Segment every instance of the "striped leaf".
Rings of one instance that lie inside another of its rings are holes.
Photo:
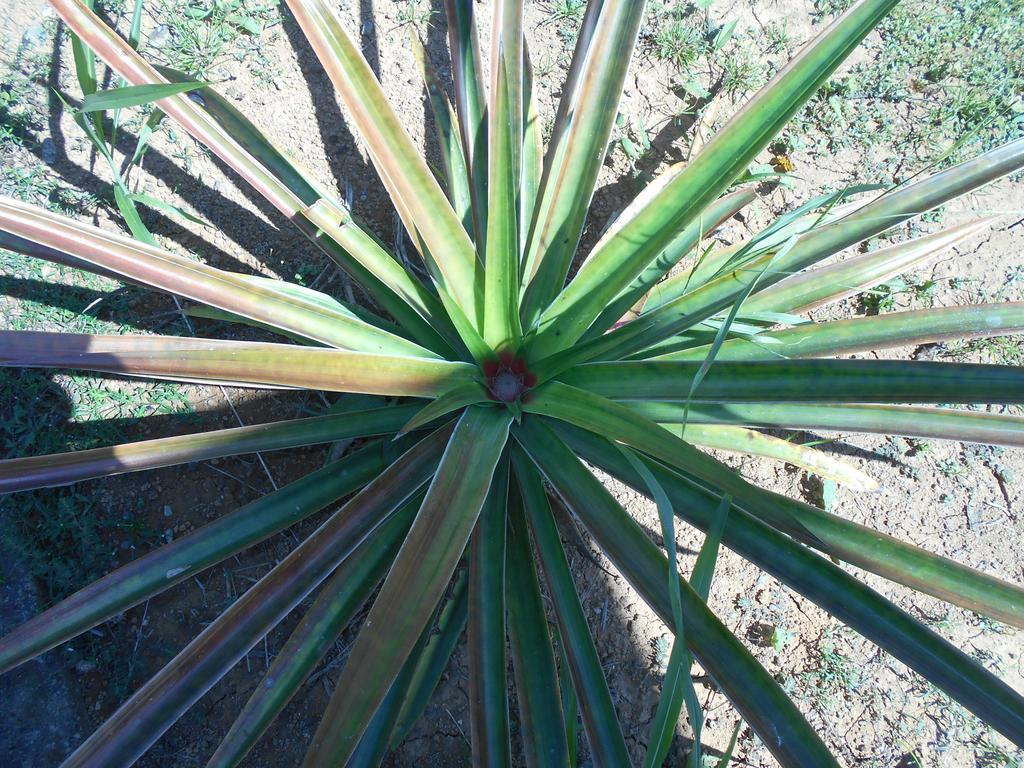
[[[465,411],[458,422],[412,528],[369,613],[306,756],[305,767],[345,764],[431,616],[464,550],[491,486],[492,476],[502,452],[511,419],[507,411],[473,406]]]
[[[396,405],[375,410],[299,419],[141,441],[100,448],[39,456],[0,460],[0,493],[66,485],[83,480],[249,453],[269,451],[397,432],[407,416],[420,412],[417,405]]]
[[[138,690],[63,763],[66,768],[104,765],[108,768],[126,768],[136,761],[143,753],[272,628],[335,570],[364,540],[427,481],[437,465],[438,457],[451,432],[446,428],[419,443],[377,477],[256,584],[243,594],[168,664]]]
[[[101,336],[23,331],[0,331],[0,367],[60,367],[181,381],[293,388],[319,389],[328,391],[421,397],[437,397],[475,375],[477,369],[469,364],[419,358],[377,355],[341,350],[292,346],[282,344],[223,341],[178,337],[133,336]]]
[[[708,609],[704,603],[685,582],[681,582],[682,605],[687,633],[687,643],[697,659],[782,765],[820,767],[838,765],[809,725],[778,684]],[[671,624],[672,616],[665,576],[667,561],[639,525],[622,509],[611,495],[551,430],[537,418],[525,418],[514,430],[515,437],[568,506],[580,519],[615,565],[666,623]]]
[[[407,230],[433,269],[432,273],[440,288],[455,300],[472,325],[479,329],[482,324],[483,287],[477,272],[477,259],[473,244],[432,173],[385,96],[360,48],[348,35],[332,7],[321,0],[288,0],[288,5],[345,105],[364,142],[383,183],[388,190]]]
[[[629,766],[629,756],[600,661],[572,577],[540,476],[522,451],[513,451],[513,462],[525,513],[534,537],[540,566],[543,572],[558,625],[562,646],[565,651],[579,703],[588,742],[598,764],[610,766]]]
[[[551,304],[537,322],[538,332],[529,347],[534,356],[544,358],[575,343],[603,308],[654,260],[667,243],[728,187],[894,5],[898,0],[861,0],[817,36],[705,146],[683,171],[675,177],[638,214],[587,261],[570,284]],[[571,231],[550,240],[561,248],[567,235],[571,246],[576,241]],[[615,4],[607,1],[604,13]],[[605,110],[609,120],[614,110]],[[614,57],[621,55],[615,52],[605,54]],[[578,190],[568,184],[573,195]],[[642,3],[624,3],[636,7]]]
[[[258,281],[214,268],[159,248],[12,200],[0,199],[0,228],[45,247],[69,253],[80,261],[101,267],[104,271],[221,309],[335,347],[370,352],[429,357],[437,357],[433,353],[412,342],[364,322],[350,312],[341,310],[297,291],[273,286],[273,281]]]

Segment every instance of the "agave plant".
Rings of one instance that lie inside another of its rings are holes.
[[[91,51],[127,82],[104,97],[113,105],[151,100],[262,194],[373,297],[372,311],[302,287],[219,270],[159,247],[9,200],[0,201],[0,245],[23,253],[142,284],[200,304],[200,312],[280,333],[280,344],[161,336],[0,331],[0,365],[75,369],[193,382],[383,395],[396,399],[386,407],[0,462],[0,492],[13,492],[225,456],[367,437],[364,447],[103,577],[0,639],[0,671],[12,668],[349,496],[342,506],[134,694],[65,761],[66,766],[124,766],[133,763],[267,633],[316,591],[315,599],[208,764],[233,766],[243,758],[363,605],[373,601],[305,758],[305,766],[376,765],[420,715],[467,623],[473,764],[504,765],[520,750],[529,766],[566,766],[575,752],[576,706],[596,765],[623,766],[631,762],[554,519],[567,509],[676,636],[644,764],[661,765],[685,705],[699,744],[700,715],[689,674],[695,659],[783,766],[828,766],[837,762],[780,686],[705,603],[719,542],[777,578],[928,679],[1013,742],[1024,747],[1024,698],[974,660],[841,568],[840,561],[1019,628],[1024,627],[1024,590],[745,480],[701,446],[773,456],[860,488],[871,480],[829,455],[774,438],[758,428],[820,429],[1024,445],[1024,418],[936,405],[1024,402],[1024,371],[1011,366],[836,358],[850,353],[931,341],[1012,333],[1024,329],[1024,305],[1001,303],[810,323],[799,315],[877,284],[989,225],[974,222],[821,265],[823,260],[1024,166],[1024,140],[874,195],[851,190],[810,201],[737,246],[704,249],[705,234],[755,199],[750,188],[732,188],[752,161],[896,2],[861,0],[819,34],[688,162],[668,169],[617,218],[576,268],[576,257],[643,12],[642,1],[592,0],[588,5],[547,148],[543,147],[523,30],[523,2],[495,0],[486,79],[472,0],[446,2],[454,99],[421,54],[444,163],[436,179],[330,4],[322,0],[288,0],[287,4],[336,88],[419,255],[423,273],[405,268],[363,224],[210,87],[149,64],[80,0],[52,0],[83,56]],[[658,547],[592,473],[594,466],[657,501],[666,548]],[[708,533],[691,578],[678,574],[674,518]],[[510,746],[508,658],[518,703],[519,747]]]

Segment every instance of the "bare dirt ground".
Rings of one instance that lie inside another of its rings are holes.
[[[734,555],[723,550],[711,595],[710,605],[786,687],[846,766],[1013,766],[1022,756],[932,686],[802,598]],[[894,438],[800,435],[831,440],[824,447],[875,477],[882,489],[873,495],[839,489],[832,511],[1008,580],[1024,584],[1024,562],[1019,545],[1024,528],[1024,452]],[[259,62],[220,60],[212,70],[225,94],[326,185],[342,189],[356,211],[388,243],[396,238],[392,209],[323,72],[291,17],[285,11],[259,38]],[[212,225],[203,228],[158,214],[146,217],[163,244],[201,257],[217,267],[315,283],[318,289],[345,295],[349,283],[272,210],[180,131],[170,127],[157,135],[140,180],[142,191],[184,207]],[[113,711],[123,697],[159,668],[318,522],[318,518],[131,611],[49,655],[54,668],[67,668],[83,737]],[[319,465],[323,450],[266,455],[266,466],[249,457],[81,484],[76,502],[137,519],[164,540],[183,533]],[[601,570],[570,549],[594,633],[631,750],[640,759],[659,694],[667,630],[607,562]],[[893,296],[896,307],[964,304],[987,297],[1024,300],[1022,284],[1008,285],[1006,275],[1024,264],[1024,187],[1006,181],[949,209],[947,223],[987,212],[1007,212],[984,234],[916,273],[917,283],[933,282],[928,291]],[[434,153],[421,83],[408,43],[408,2],[341,0],[342,14],[418,144]],[[278,628],[197,705],[139,763],[167,767],[203,765],[290,630],[295,618]],[[860,572],[870,584],[1024,692],[1023,634]],[[651,152],[639,163],[648,174],[684,157],[693,131],[675,119],[683,107],[664,64],[641,50],[627,80],[621,112],[654,135]],[[141,426],[126,418],[124,440],[232,425],[236,417],[250,423],[296,415],[322,406],[315,396],[182,387],[183,398],[204,418],[188,423],[161,415]],[[456,766],[469,764],[465,660],[459,651],[424,720],[387,761],[392,766]],[[44,162],[50,177],[98,195],[106,178],[82,136],[43,82],[36,91],[39,143],[5,155],[3,163],[27,168]],[[245,763],[250,766],[297,766],[354,636],[351,630]],[[859,180],[865,159],[856,155],[824,156],[794,151],[796,186],[766,188],[757,208],[715,234],[728,243],[820,190]],[[37,1],[0,0],[5,59],[23,68],[32,47],[55,64],[49,83],[76,93],[68,46],[52,43],[53,21]],[[550,125],[570,50],[551,14],[554,3],[535,2],[528,6],[529,37],[538,68],[539,106]],[[639,189],[637,164],[621,152],[612,152],[603,173],[587,244]],[[813,32],[810,1],[729,3],[742,28],[781,18],[795,44]],[[821,503],[821,482],[792,467],[728,457],[747,477],[795,497]],[[707,718],[703,742],[710,756],[725,748],[738,717],[728,702],[694,667]],[[168,300],[139,297],[132,322],[142,329],[181,334]],[[415,8],[434,11],[436,24],[417,24],[438,69],[447,74],[440,3],[420,2]],[[886,357],[935,356],[980,361],[993,359],[991,347],[896,349]],[[613,492],[654,536],[660,528],[653,504],[609,480]],[[736,765],[771,766],[775,762],[748,728],[741,729]],[[685,527],[677,533],[685,573],[691,570],[702,536]],[[111,566],[133,557],[132,543],[114,541]],[[837,317],[864,314],[866,307],[853,300],[828,311]],[[668,763],[678,765],[689,747],[682,726]],[[155,36],[165,22],[153,5],[145,21],[146,33]],[[102,226],[119,226],[105,207],[88,212]],[[22,297],[8,299],[4,313],[28,316]],[[198,333],[223,333],[223,326],[198,324]],[[88,662],[92,658],[113,659],[114,669]],[[43,21],[39,38],[25,37]],[[5,513],[18,514],[16,500]]]

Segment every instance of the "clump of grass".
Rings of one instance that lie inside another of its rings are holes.
[[[868,58],[831,82],[808,106],[800,119],[804,133],[811,130],[824,137],[819,148],[833,152],[841,149],[880,150],[867,172],[869,178],[889,177],[908,158],[925,159],[948,153],[948,162],[955,162],[975,152],[1024,135],[1024,58],[1005,53],[1024,49],[1024,28],[1020,23],[1020,3],[1013,0],[927,0],[899,6],[878,28],[878,37],[867,40]],[[824,0],[816,5],[823,17],[845,9],[849,0]]]
[[[757,89],[766,82],[768,75],[768,69],[766,63],[749,48],[739,47],[732,54],[722,58],[722,89],[734,98],[741,97]]]
[[[264,47],[268,41],[263,35],[266,30],[279,24],[280,17],[275,3],[257,2],[250,0],[215,0],[211,3],[198,4],[189,0],[160,0],[155,15],[163,29],[157,27],[161,34],[152,43],[165,58],[168,65],[175,69],[205,78],[215,66],[227,60],[244,61],[260,79],[268,81],[273,79],[271,64]]]
[[[558,0],[552,5],[551,12],[551,17],[553,21],[558,22],[562,21],[579,22],[583,17],[586,6],[586,0]]]
[[[688,21],[680,19],[675,19],[656,30],[653,41],[653,49],[656,57],[666,61],[681,70],[689,70],[707,51],[708,46],[705,36]]]
[[[840,635],[833,627],[826,632],[815,650],[816,666],[800,675],[815,702],[824,709],[830,709],[833,705],[836,696],[844,696],[856,690],[863,683],[863,673],[856,663],[840,648]]]

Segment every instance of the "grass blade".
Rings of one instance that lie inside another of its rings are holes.
[[[94,92],[86,95],[79,110],[86,113],[138,106],[160,101],[171,96],[204,88],[208,83],[197,81],[198,82],[136,85],[123,86]]]

